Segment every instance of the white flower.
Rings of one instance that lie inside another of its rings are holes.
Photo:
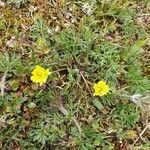
[[[0,0],[0,7],[5,7],[5,3]]]
[[[86,14],[90,16],[91,14],[92,16],[93,10],[93,4],[89,4],[88,2],[86,3],[84,3],[82,7],[82,11],[86,13]]]
[[[31,5],[29,8],[30,13],[31,12],[35,12],[37,9],[37,7]]]
[[[131,100],[135,103],[137,103],[141,97],[143,95],[139,94],[135,94],[131,96]]]
[[[6,42],[6,46],[10,47],[11,48],[15,47],[16,43],[15,37],[13,36],[12,35],[11,39]]]

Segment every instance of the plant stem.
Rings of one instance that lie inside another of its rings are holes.
[[[5,90],[5,85],[6,79],[7,71],[5,71],[3,76],[2,76],[0,88],[1,90],[1,95],[3,98]]]

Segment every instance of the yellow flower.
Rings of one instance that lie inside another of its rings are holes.
[[[40,86],[44,84],[44,82],[45,84],[48,77],[49,74],[50,76],[51,72],[49,72],[49,69],[45,69],[42,67],[38,65],[37,64],[35,68],[32,72],[31,80],[36,83],[39,83]]]
[[[107,94],[109,90],[109,86],[107,85],[105,81],[99,81],[99,82],[94,84],[93,89],[94,87],[94,96],[103,96]]]

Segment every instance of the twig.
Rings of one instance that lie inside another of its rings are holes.
[[[1,90],[1,95],[3,98],[5,89],[5,84],[7,72],[4,72],[4,75],[2,76],[0,88]]]
[[[60,106],[59,109],[62,114],[66,116],[69,114],[67,110],[62,106]],[[80,136],[82,131],[80,126],[76,118],[74,116],[73,120],[79,131],[80,134]]]
[[[143,13],[144,14],[140,14],[136,15],[139,17],[144,16],[150,16],[150,13],[145,14]]]
[[[82,72],[80,72],[80,74],[82,78],[86,85],[86,87],[88,90],[91,96],[92,96],[92,93],[86,80]]]
[[[140,134],[137,138],[132,145],[132,149],[133,147],[142,136],[145,132],[150,126],[150,122],[149,122]]]
[[[66,68],[61,68],[63,69],[58,69],[53,71],[53,72],[57,72],[67,70]]]

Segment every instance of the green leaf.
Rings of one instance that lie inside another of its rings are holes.
[[[32,109],[36,107],[36,104],[32,102],[31,101],[28,105],[28,107]]]
[[[99,146],[101,143],[100,139],[98,138],[96,138],[94,142],[94,145]]]
[[[10,85],[13,91],[16,91],[19,87],[19,82],[17,80],[13,80],[9,82]]]
[[[101,111],[104,107],[98,99],[95,99],[93,102],[94,106],[99,110]]]

